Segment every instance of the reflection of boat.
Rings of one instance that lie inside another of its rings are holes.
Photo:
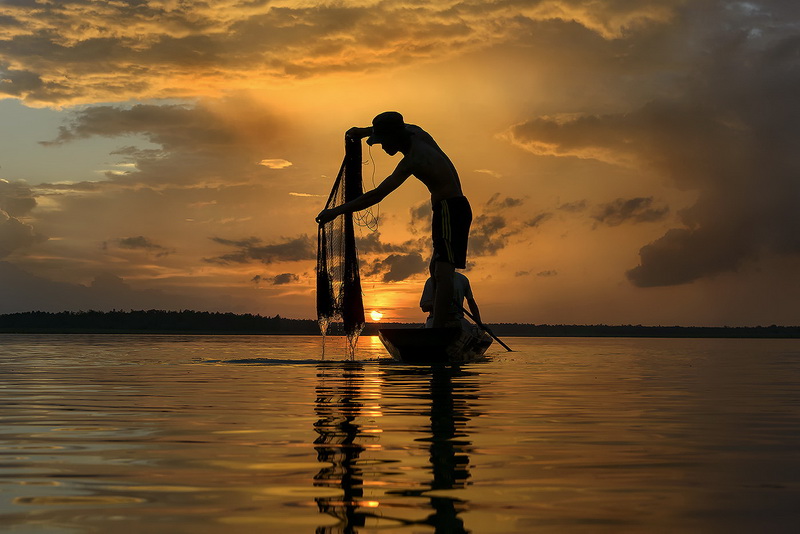
[[[492,338],[485,331],[453,327],[451,328],[413,328],[379,329],[379,336],[387,350],[395,359],[407,363],[424,364],[447,363],[463,363],[481,359],[492,342]]]
[[[430,465],[426,470],[430,478],[426,480],[417,480],[418,476],[414,476],[411,483],[394,481],[392,488],[386,491],[387,495],[411,498],[408,507],[422,498],[429,499],[429,511],[427,517],[414,521],[415,525],[429,525],[435,533],[464,534],[470,531],[465,528],[464,519],[461,514],[469,509],[465,494],[454,490],[462,490],[471,484],[470,463],[469,455],[473,449],[468,430],[470,418],[481,415],[470,407],[471,401],[478,398],[477,374],[464,370],[459,365],[445,366],[432,366],[428,368],[395,365],[387,369],[384,379],[384,389],[387,400],[392,386],[404,388],[411,383],[418,387],[425,385],[424,377],[429,376],[429,388],[427,392],[421,389],[408,391],[404,389],[401,398],[405,400],[412,391],[412,398],[430,400],[429,410],[422,403],[414,406],[421,416],[429,415],[430,419],[427,435],[415,438],[416,443],[427,443]],[[426,430],[419,426],[419,432],[426,435]]]

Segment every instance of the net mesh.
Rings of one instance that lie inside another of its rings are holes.
[[[336,320],[341,320],[344,334],[347,340],[351,357],[354,353],[356,342],[365,324],[364,311],[354,231],[353,213],[338,216],[330,222],[320,225],[318,229],[317,273],[317,315],[322,335],[325,336],[331,323]],[[360,139],[346,138],[344,159],[325,207],[329,209],[339,206],[361,195],[363,191],[362,180],[362,151]]]

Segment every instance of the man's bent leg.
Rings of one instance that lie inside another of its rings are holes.
[[[455,268],[453,264],[448,262],[436,261],[435,263],[434,276],[436,284],[436,288],[433,313],[433,328],[445,327],[447,322],[451,319],[451,309],[454,291],[454,276]]]

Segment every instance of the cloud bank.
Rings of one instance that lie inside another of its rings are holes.
[[[141,250],[155,255],[155,257],[163,257],[175,252],[175,250],[163,246],[144,236],[137,236],[133,237],[129,237],[116,239],[111,242],[120,248],[131,250]],[[107,243],[103,246],[108,247]]]
[[[26,184],[20,181],[12,182],[0,179],[0,259],[8,257],[15,251],[25,249],[37,243],[45,241],[46,237],[37,233],[31,225],[23,222],[22,218],[30,213],[37,204],[32,192]]]
[[[596,214],[592,216],[599,224],[603,224],[609,226],[616,226],[628,222],[638,223],[647,222],[655,222],[664,219],[669,212],[669,207],[665,206],[653,207],[653,197],[637,197],[628,199],[619,198],[612,202],[601,205]]]
[[[283,243],[263,244],[260,238],[253,237],[237,240],[233,240],[216,237],[210,239],[219,244],[235,248],[235,251],[210,258],[205,258],[206,262],[225,265],[235,263],[248,263],[256,261],[267,265],[279,262],[310,260],[316,259],[316,245],[307,234],[294,238],[284,238]]]
[[[800,91],[800,33],[795,25],[785,25],[778,12],[744,9],[744,3],[722,9],[723,20],[716,20],[717,28],[703,43],[706,53],[695,59],[678,95],[659,98],[629,112],[559,118],[537,117],[514,126],[510,132],[511,140],[534,153],[551,156],[589,158],[620,165],[646,167],[657,170],[679,188],[698,191],[697,203],[678,214],[684,227],[674,228],[640,250],[640,264],[627,272],[629,280],[639,287],[678,285],[738,269],[746,262],[767,255],[797,255],[800,251],[800,219],[795,201],[800,197],[800,158],[796,149],[800,141],[800,109],[795,100]],[[613,225],[632,220],[645,221],[662,220],[668,208],[652,206],[652,197],[613,201],[593,216],[599,223]],[[772,25],[769,35],[758,30],[767,23]]]
[[[214,3],[148,1],[126,2],[98,2],[91,0],[7,2],[0,9],[0,93],[36,104],[68,104],[103,101],[122,101],[133,98],[159,98],[220,95],[230,90],[288,78],[296,79],[345,72],[367,72],[442,58],[524,37],[531,22],[556,20],[576,23],[605,39],[615,39],[631,31],[670,19],[679,0],[590,2],[584,0],[498,1],[379,2],[367,1],[350,3],[328,2],[228,0]]]
[[[263,105],[244,99],[225,99],[214,102],[203,101],[195,104],[137,104],[130,106],[93,106],[77,109],[66,125],[60,127],[58,135],[52,140],[41,142],[48,147],[96,137],[108,137],[139,136],[155,148],[122,147],[111,153],[128,163],[131,170],[125,172],[107,173],[106,177],[114,184],[162,186],[166,184],[216,185],[223,184],[231,185],[270,175],[292,164],[281,158],[262,158],[280,135],[290,129]]]

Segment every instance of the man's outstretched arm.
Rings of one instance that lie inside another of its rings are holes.
[[[401,185],[411,174],[409,171],[405,170],[401,162],[392,174],[382,181],[378,186],[371,190],[364,193],[355,199],[351,201],[331,209],[326,209],[320,212],[315,220],[320,224],[324,224],[332,220],[339,215],[362,210],[378,203]]]

